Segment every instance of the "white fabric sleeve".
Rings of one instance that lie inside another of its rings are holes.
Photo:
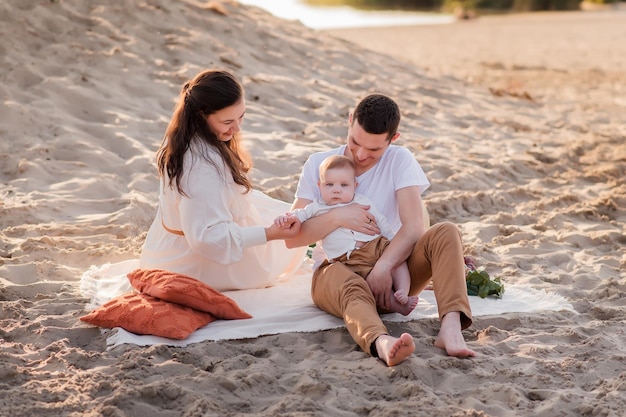
[[[234,220],[230,210],[229,203],[234,199],[241,199],[246,197],[235,193],[242,193],[242,188],[233,182],[229,172],[225,172],[225,168],[220,161],[220,170],[214,165],[198,156],[192,161],[187,158],[186,163],[190,162],[192,166],[188,168],[182,178],[183,189],[187,195],[180,198],[179,211],[182,229],[192,251],[215,262],[222,264],[228,264],[241,259],[244,248],[267,243],[263,226],[240,227]],[[220,171],[225,174],[226,180]]]
[[[296,198],[300,198],[312,201],[316,201],[319,197],[319,190],[317,183],[319,179],[319,164],[317,161],[316,154],[309,156],[302,169],[295,196]]]
[[[408,149],[401,147],[397,147],[394,154],[393,161],[391,165],[393,172],[391,178],[393,178],[395,191],[410,186],[418,185],[421,194],[429,188],[430,184],[423,170],[415,158],[415,157]]]
[[[267,243],[267,238],[264,226],[250,226],[246,227],[239,227],[241,235],[243,248],[261,245]]]
[[[305,208],[293,210],[293,212],[300,221],[300,222],[304,222],[309,219],[315,216],[318,212],[320,208],[320,204],[316,201],[308,204],[304,207]]]

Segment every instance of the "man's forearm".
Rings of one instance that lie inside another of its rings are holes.
[[[392,268],[400,264],[406,260],[412,251],[417,242],[425,232],[426,228],[424,221],[423,203],[417,186],[412,186],[401,189],[396,192],[400,217],[402,225],[383,254],[379,259],[375,266],[386,268]]]
[[[414,246],[419,238],[417,231],[402,227],[390,242],[389,246],[387,247],[385,251],[376,263],[377,266],[382,267],[389,270],[397,266],[406,260],[412,252]]]
[[[335,223],[333,217],[330,213],[325,213],[323,214],[309,219],[303,223],[299,233],[295,238],[285,240],[285,245],[289,248],[294,248],[309,245],[320,240],[338,227]]]

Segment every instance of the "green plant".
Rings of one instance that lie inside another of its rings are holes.
[[[466,283],[468,295],[479,296],[482,298],[492,295],[498,298],[502,298],[504,291],[504,285],[498,276],[492,280],[487,272],[482,268],[477,268],[474,259],[470,256],[465,256],[464,259],[466,275]]]
[[[308,258],[312,258],[313,249],[315,248],[316,244],[317,243],[312,243],[314,244],[309,245],[309,249],[308,249],[306,254]]]
[[[504,291],[504,285],[498,276],[492,280],[489,275],[485,270],[468,270],[466,277],[466,282],[468,295],[479,296],[482,298],[489,296],[494,296],[498,298],[502,298]]]

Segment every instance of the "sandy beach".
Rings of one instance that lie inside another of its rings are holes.
[[[626,42],[625,9],[487,17],[445,25],[316,31],[233,1],[95,0],[6,0],[0,3],[0,256],[0,417],[153,416],[543,416],[621,416],[626,408]],[[436,319],[389,324],[391,333],[411,332],[418,348],[411,359],[391,369],[360,351],[345,329],[271,335],[250,339],[197,343],[186,347],[121,345],[107,351],[105,333],[78,320],[86,313],[86,300],[79,291],[80,275],[91,266],[137,258],[156,209],[158,184],[154,158],[182,82],[206,67],[225,67],[240,76],[246,90],[245,142],[254,160],[254,187],[286,202],[292,201],[301,167],[310,153],[343,143],[350,108],[367,92],[384,92],[396,98],[403,112],[400,143],[413,151],[433,185],[423,196],[432,222],[448,220],[459,224],[469,256],[506,283],[531,287],[564,296],[576,310],[479,316],[463,335],[479,356],[470,360],[452,359],[432,345],[439,327]]]

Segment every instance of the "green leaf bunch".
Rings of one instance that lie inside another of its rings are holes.
[[[474,270],[468,269],[466,276],[466,282],[468,295],[477,296],[484,298],[488,296],[494,296],[498,298],[502,298],[504,291],[504,285],[499,277],[497,277],[492,280],[489,275],[485,270]]]

